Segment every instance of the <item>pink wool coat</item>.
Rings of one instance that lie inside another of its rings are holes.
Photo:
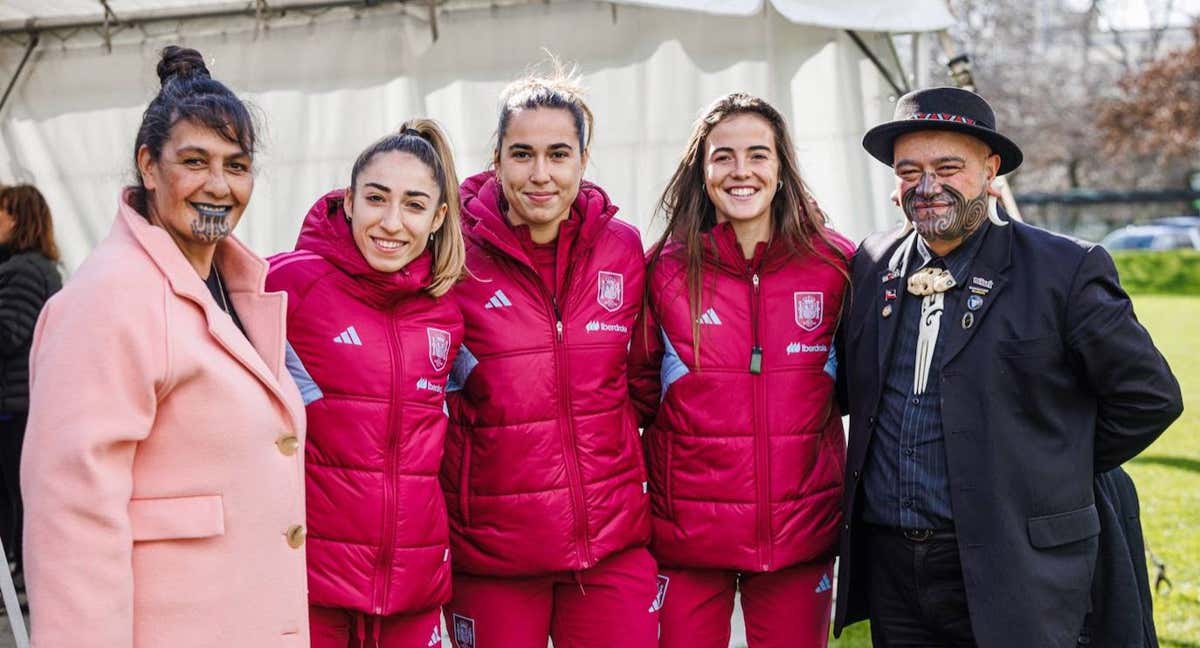
[[[267,264],[232,237],[219,244],[215,261],[248,336],[224,313],[166,231],[149,224],[122,200],[112,231],[41,314],[31,353],[31,404],[21,473],[25,505],[26,576],[32,617],[32,643],[37,648],[308,647],[305,582],[303,463],[304,408],[298,391],[285,368],[285,294],[263,292]]]

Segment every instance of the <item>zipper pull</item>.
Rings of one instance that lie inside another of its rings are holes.
[[[758,274],[754,273],[752,276],[752,281],[753,289],[756,295],[758,294],[760,280]]]
[[[563,319],[558,305],[556,297],[551,296],[552,307],[556,320],[555,328],[556,327],[557,338],[559,342],[563,341],[563,333],[564,329],[562,319]]]
[[[749,369],[751,374],[762,374],[762,355],[763,351],[761,347],[756,345],[752,347]]]

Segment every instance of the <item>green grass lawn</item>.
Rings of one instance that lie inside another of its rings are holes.
[[[1167,565],[1167,574],[1173,583],[1173,590],[1155,596],[1155,619],[1161,646],[1178,648],[1200,648],[1200,296],[1135,296],[1135,311],[1173,368],[1182,386],[1185,404],[1185,413],[1157,442],[1126,467],[1139,488],[1144,532],[1149,549]],[[862,623],[848,629],[839,640],[831,641],[830,646],[841,648],[865,648],[871,646],[867,624]],[[1154,566],[1149,565],[1152,585],[1155,575]]]

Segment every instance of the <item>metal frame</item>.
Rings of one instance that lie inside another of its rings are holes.
[[[882,77],[898,96],[905,94],[909,89],[907,81],[903,76],[903,69],[899,70],[901,77],[901,83],[899,83],[892,77],[892,73],[867,45],[858,34],[855,30],[844,30],[863,54],[868,58]],[[891,52],[898,62],[898,58],[893,44]]]
[[[9,82],[3,95],[0,99],[0,114],[3,114],[3,110],[31,55],[38,45],[40,41],[39,33],[32,33],[23,56],[15,72]]]

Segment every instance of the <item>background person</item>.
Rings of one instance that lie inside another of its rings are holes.
[[[835,629],[868,616],[876,646],[1073,646],[1092,642],[1085,618],[1090,609],[1102,521],[1094,497],[1094,476],[1123,464],[1147,447],[1183,411],[1179,385],[1145,329],[1138,322],[1105,249],[1007,219],[1003,212],[990,213],[986,187],[995,176],[1016,170],[1023,158],[1019,146],[997,131],[994,112],[981,96],[955,88],[932,88],[904,95],[896,105],[894,120],[869,130],[862,143],[871,155],[894,169],[906,227],[866,238],[852,267],[853,297],[845,330],[845,373],[851,410]]]
[[[441,646],[441,607],[450,597],[449,541],[444,499],[438,480],[447,423],[444,395],[447,378],[463,334],[462,316],[447,293],[463,271],[464,250],[459,221],[458,183],[448,139],[434,122],[415,118],[370,146],[355,160],[348,189],[330,192],[315,201],[303,224],[294,252],[273,256],[266,288],[288,294],[288,339],[296,354],[288,365],[305,398],[309,423],[306,456],[310,622],[313,648],[347,648],[368,640],[380,648]]]
[[[35,333],[31,355],[31,405],[22,475],[26,507],[26,565],[34,647],[173,648],[224,646],[289,647],[309,645],[305,594],[303,466],[300,453],[305,423],[302,398],[285,368],[284,297],[263,292],[267,264],[231,235],[252,195],[255,128],[247,108],[231,91],[211,77],[198,51],[171,46],[164,49],[157,71],[163,86],[145,112],[134,146],[137,183],[122,193],[114,226],[62,291],[47,303]]]
[[[59,254],[55,241],[51,212],[42,194],[32,185],[0,186],[0,479],[3,487],[0,508],[0,536],[15,568],[14,576],[19,585],[22,573],[22,508],[19,466],[29,404],[28,360],[30,347],[37,318],[46,300],[62,287],[62,279],[58,268]]]
[[[832,561],[840,520],[844,436],[834,393],[833,335],[839,323],[853,245],[829,228],[802,180],[784,118],[764,100],[737,92],[718,99],[696,123],[687,148],[660,202],[670,222],[649,258],[648,304],[632,345],[631,384],[646,432],[653,530],[651,552],[660,564],[661,646],[667,648],[728,647],[735,592],[740,589],[749,646],[823,646],[827,641],[832,589]]]
[[[649,533],[644,467],[626,383],[627,350],[642,297],[643,253],[637,230],[613,217],[618,210],[601,188],[582,180],[593,121],[574,81],[561,73],[551,79],[533,76],[513,83],[502,96],[493,170],[468,178],[461,187],[470,274],[454,291],[466,323],[466,340],[456,360],[449,399],[451,422],[442,474],[449,509],[454,570],[453,599],[446,607],[448,624],[457,648],[544,648],[549,635],[559,648],[646,648],[656,645],[655,564],[645,548]]]

